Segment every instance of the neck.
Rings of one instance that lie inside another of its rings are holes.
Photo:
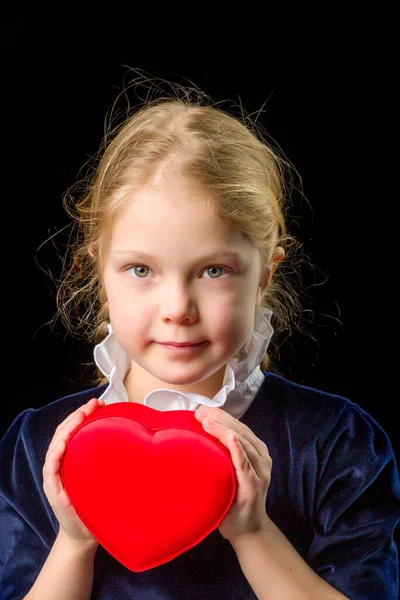
[[[164,382],[160,380],[140,367],[141,366],[132,361],[132,365],[124,380],[124,384],[130,402],[134,402],[143,404],[145,398],[148,393],[161,388],[180,391],[180,392],[193,393],[201,395],[211,399],[215,396],[222,387],[226,368],[226,364],[215,373],[205,380],[195,383],[181,386]]]

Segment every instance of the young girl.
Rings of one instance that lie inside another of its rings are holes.
[[[257,600],[335,599],[396,600],[398,592],[397,550],[393,535],[400,518],[400,486],[395,458],[387,435],[368,413],[349,400],[294,383],[267,370],[267,348],[274,329],[286,326],[295,302],[288,283],[278,281],[293,241],[286,229],[283,164],[274,151],[250,127],[205,100],[191,101],[189,96],[148,101],[106,139],[98,165],[76,207],[79,228],[71,262],[63,278],[58,297],[61,315],[69,326],[79,323],[95,343],[94,358],[100,373],[94,389],[64,397],[41,408],[24,410],[14,421],[0,443],[0,600],[126,599]],[[139,402],[160,411],[191,409],[204,428],[229,450],[239,485],[234,502],[217,529],[189,551],[160,566],[137,573],[125,568],[100,545],[77,515],[63,487],[59,469],[68,438],[87,416],[114,402]]]

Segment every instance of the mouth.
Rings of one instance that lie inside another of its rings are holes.
[[[207,343],[205,341],[194,344],[172,344],[160,343],[159,345],[167,350],[172,353],[179,354],[189,354],[197,351],[203,347]]]
[[[166,342],[162,343],[159,344],[163,345],[177,347],[190,347],[199,345],[203,343],[204,342],[197,342],[189,343],[191,342],[185,343]]]

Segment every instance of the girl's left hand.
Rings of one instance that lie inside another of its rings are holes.
[[[233,544],[236,539],[243,534],[261,531],[268,520],[265,503],[271,476],[272,462],[267,446],[246,426],[228,413],[218,408],[210,408],[201,404],[194,413],[197,420],[201,422],[205,431],[219,440],[230,452],[233,464],[235,468],[238,484],[236,497],[229,510],[219,526],[220,533]]]

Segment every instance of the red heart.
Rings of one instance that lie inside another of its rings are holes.
[[[190,410],[159,411],[137,403],[119,402],[100,408],[86,419],[73,433],[67,444],[61,466],[62,481],[70,500],[81,520],[105,549],[130,570],[138,572],[157,566],[171,560],[196,545],[218,526],[228,511],[236,495],[237,481],[230,453],[221,442],[206,432]]]

